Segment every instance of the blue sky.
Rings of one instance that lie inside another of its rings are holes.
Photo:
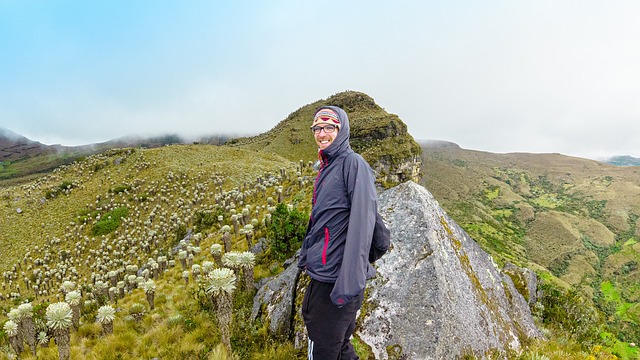
[[[640,2],[634,1],[353,1],[60,1],[0,0],[0,126],[44,143],[74,145],[105,141],[122,136],[173,133],[191,136],[225,133],[235,135],[255,134],[269,130],[296,108],[345,90],[364,91],[389,112],[399,115],[415,138],[453,141],[465,148],[495,152],[553,152],[593,158],[622,154],[640,157],[640,16]]]

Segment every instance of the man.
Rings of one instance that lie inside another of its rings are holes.
[[[314,187],[312,212],[300,256],[298,266],[312,278],[305,294],[302,307],[302,312],[309,337],[309,359],[320,360],[344,360],[359,359],[349,341],[356,324],[356,313],[362,305],[366,280],[374,276],[375,272],[369,261],[372,241],[377,223],[377,197],[374,174],[368,163],[349,146],[350,130],[348,117],[344,110],[335,106],[323,106],[316,111],[311,128],[318,148],[319,170]],[[388,229],[386,233],[388,242]]]

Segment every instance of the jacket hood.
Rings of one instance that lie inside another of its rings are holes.
[[[338,134],[334,141],[325,149],[321,153],[325,158],[331,159],[335,157],[339,154],[347,150],[351,149],[350,144],[350,126],[348,117],[346,113],[342,108],[335,106],[327,105],[329,106],[322,106],[317,109],[316,113],[322,109],[331,109],[337,114],[340,121],[340,126]]]

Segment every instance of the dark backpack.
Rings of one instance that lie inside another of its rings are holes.
[[[386,226],[380,214],[377,212],[376,221],[371,246],[369,252],[369,262],[373,263],[385,254],[388,250],[390,246],[390,230]]]

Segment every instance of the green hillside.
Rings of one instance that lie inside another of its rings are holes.
[[[308,122],[319,102],[305,106],[280,123],[267,136],[269,144],[261,143],[261,137],[233,141],[233,146],[175,145],[152,149],[116,149],[85,157],[30,181],[18,178],[15,185],[0,187],[0,227],[0,246],[3,250],[0,263],[3,279],[0,295],[0,322],[6,327],[20,303],[30,301],[33,305],[37,328],[44,331],[45,311],[50,303],[65,300],[65,284],[74,283],[83,295],[81,324],[70,335],[71,358],[228,358],[283,359],[302,358],[304,349],[295,350],[292,343],[271,338],[263,325],[248,320],[255,289],[243,285],[248,268],[236,269],[238,288],[234,294],[229,347],[224,346],[223,332],[216,320],[218,306],[205,290],[209,288],[198,274],[216,258],[209,248],[224,244],[223,228],[231,227],[231,251],[247,251],[250,234],[254,243],[263,237],[266,250],[251,267],[255,281],[277,274],[282,268],[282,260],[288,258],[299,246],[308,216],[314,174],[309,165],[316,157]],[[364,94],[349,92],[334,95],[327,102],[342,106],[350,113],[352,121],[352,143],[380,172],[381,184],[389,186],[391,177],[382,171],[392,171],[395,176],[415,177],[419,172],[401,169],[402,161],[419,162],[419,148],[397,116],[388,114]],[[98,306],[112,304],[116,310],[112,335],[102,334],[102,326],[95,322]],[[1,354],[9,354],[14,336],[10,325],[0,331]],[[155,281],[155,308],[145,302],[144,281]],[[290,223],[284,235],[281,229],[269,230],[271,216]],[[60,346],[38,349],[38,358],[54,359]],[[165,264],[162,271],[151,270],[162,260]],[[287,127],[291,132],[277,131],[278,127]],[[194,235],[190,243],[180,239]],[[288,138],[293,133],[299,141]],[[48,329],[49,341],[54,334]],[[278,240],[268,234],[278,234]]]
[[[451,217],[458,223],[486,250],[491,253],[501,267],[507,262],[534,269],[545,282],[564,290],[568,294],[577,294],[585,306],[584,311],[591,324],[584,324],[584,331],[591,331],[591,335],[583,333],[583,342],[612,333],[622,342],[637,342],[640,338],[640,270],[637,266],[640,262],[640,221],[640,170],[636,168],[622,168],[594,161],[555,154],[497,154],[461,149],[455,144],[440,142],[423,142],[424,173],[423,185],[431,191]],[[610,339],[608,345],[613,346],[617,342]]]
[[[65,281],[71,281],[81,288],[84,302],[82,324],[71,336],[71,358],[227,358],[204,286],[194,281],[196,274],[191,266],[183,268],[179,260],[179,250],[188,251],[196,265],[215,261],[209,250],[214,243],[222,244],[221,225],[229,225],[233,228],[233,217],[247,214],[246,225],[253,224],[253,243],[267,234],[265,220],[274,210],[279,200],[305,215],[309,210],[309,187],[311,171],[278,156],[241,149],[208,145],[176,145],[153,149],[130,149],[114,150],[59,168],[54,172],[31,183],[0,189],[2,231],[0,235],[0,247],[4,250],[0,265],[3,275],[0,323],[5,323],[9,311],[25,300],[30,300],[36,309],[35,317],[42,321],[47,303],[65,299],[60,289]],[[141,270],[164,256],[170,261],[168,268],[156,277],[156,309],[144,305],[144,315],[139,322],[130,316],[135,303],[147,304],[143,290],[129,285],[125,296],[112,303],[117,309],[113,335],[101,336],[101,326],[95,322],[97,306],[107,303],[99,294],[98,282],[109,283],[113,272],[118,281],[126,282],[132,265]],[[243,319],[251,309],[253,290],[241,290],[239,279],[233,305],[237,316],[232,329],[233,352],[241,358],[290,358],[297,353],[291,345],[274,343],[260,326]],[[259,259],[253,270],[256,280],[277,273],[282,267],[274,255]],[[247,251],[246,233],[231,231],[232,251]],[[37,351],[40,359],[56,359],[56,346]],[[188,245],[180,241],[190,231],[199,238],[197,247],[192,239]],[[0,331],[0,342],[8,352],[8,334]],[[185,282],[185,270],[190,281]]]

